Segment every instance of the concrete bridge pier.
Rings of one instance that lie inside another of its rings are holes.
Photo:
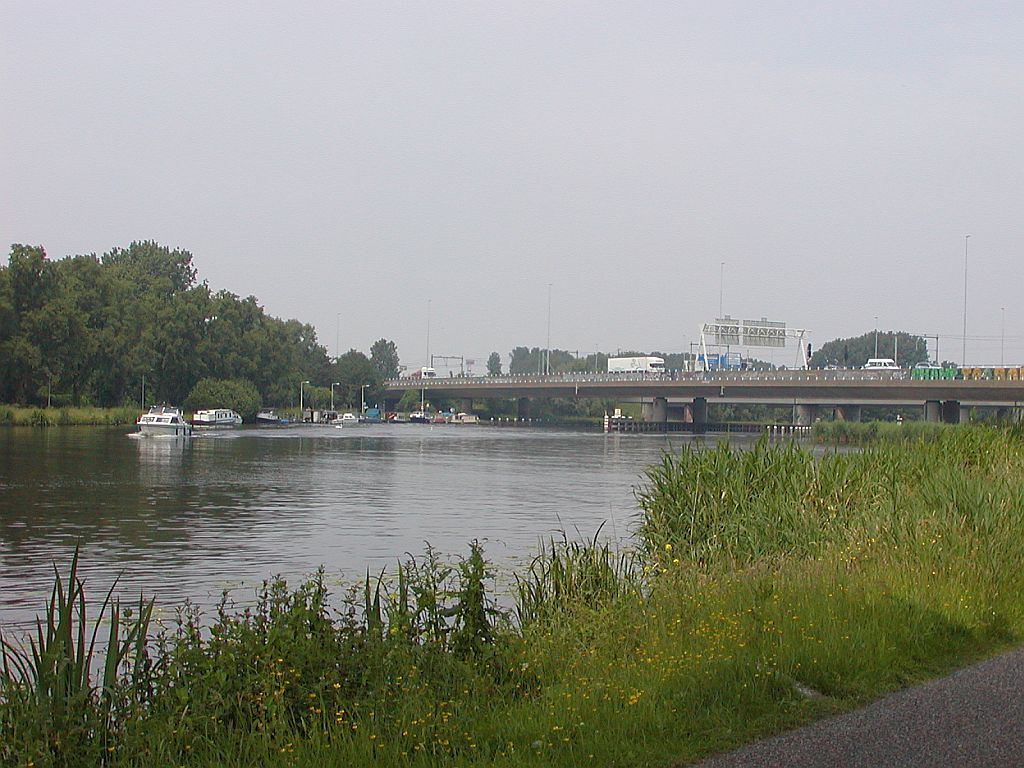
[[[941,402],[941,419],[944,423],[951,424],[959,424],[962,420],[962,410],[960,402],[956,400],[947,400]]]
[[[796,404],[794,411],[794,424],[798,426],[811,426],[818,414],[818,406],[811,404]]]
[[[521,421],[526,421],[530,419],[530,399],[526,397],[522,397],[517,399],[517,419]]]
[[[460,400],[460,411],[467,414],[472,413],[473,401],[471,398],[464,398]]]
[[[837,421],[852,422],[861,422],[861,418],[862,409],[860,405],[843,405],[837,406],[834,410],[834,418]]]
[[[927,400],[924,405],[924,420],[928,422],[939,423],[942,419],[941,406],[941,402],[937,400]]]
[[[643,422],[662,423],[667,422],[668,418],[668,408],[667,399],[662,397],[655,397],[651,403],[643,403],[641,409]]]
[[[689,407],[692,421],[695,432],[703,432],[706,426],[708,419],[708,410],[707,399],[703,397],[696,397]]]

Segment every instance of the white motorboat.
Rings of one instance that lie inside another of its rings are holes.
[[[144,435],[151,435],[177,437],[187,437],[192,435],[192,426],[183,418],[179,409],[168,406],[152,406],[147,413],[141,415],[136,422],[140,433]]]
[[[241,416],[236,412],[230,409],[211,409],[196,411],[193,417],[192,422],[194,426],[211,427],[209,426],[226,427],[232,427],[242,424],[243,420]]]
[[[275,409],[266,409],[258,412],[256,416],[256,424],[278,424],[287,423],[287,420],[279,418]]]

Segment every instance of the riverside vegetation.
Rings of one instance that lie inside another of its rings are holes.
[[[0,425],[45,427],[62,426],[118,426],[134,424],[139,416],[138,408],[131,406],[112,408],[82,407],[37,408],[10,406],[0,406]]]
[[[827,453],[817,459],[799,445],[759,443],[750,450],[714,449],[669,455],[649,470],[637,491],[640,513],[633,549],[620,552],[599,540],[550,542],[517,578],[507,607],[495,602],[495,582],[479,544],[451,563],[429,551],[330,600],[322,571],[295,587],[271,579],[252,608],[236,608],[227,596],[214,616],[202,617],[186,605],[163,631],[151,626],[151,603],[101,605],[104,650],[86,638],[87,616],[74,560],[68,577],[57,576],[53,594],[28,647],[5,636],[0,691],[0,762],[24,765],[394,765],[603,766],[678,765],[818,716],[854,707],[886,691],[927,678],[1019,641],[1024,625],[1024,431],[973,427],[875,443],[856,453]]]

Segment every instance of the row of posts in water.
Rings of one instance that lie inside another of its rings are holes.
[[[701,424],[690,422],[648,422],[634,419],[610,417],[606,415],[603,421],[603,432],[608,433],[663,433],[670,432],[742,434],[766,434],[771,437],[807,436],[811,430],[811,426],[788,424],[733,423],[717,423],[709,422]]]

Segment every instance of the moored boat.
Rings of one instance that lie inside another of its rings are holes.
[[[328,423],[337,427],[337,428],[341,428],[345,426],[353,426],[359,424],[359,420],[352,412],[347,412],[329,420]]]
[[[241,416],[236,412],[230,409],[210,409],[208,410],[198,410],[193,416],[192,422],[194,426],[211,427],[209,426],[228,427],[240,425],[243,421]]]
[[[285,422],[279,418],[274,409],[266,409],[258,412],[255,419],[257,424],[280,424]]]
[[[179,437],[187,437],[192,435],[192,426],[183,418],[179,409],[168,406],[152,406],[147,413],[141,415],[136,422],[140,433],[144,435]]]
[[[428,415],[422,411],[416,411],[410,413],[408,421],[411,423],[429,423],[430,419]]]

